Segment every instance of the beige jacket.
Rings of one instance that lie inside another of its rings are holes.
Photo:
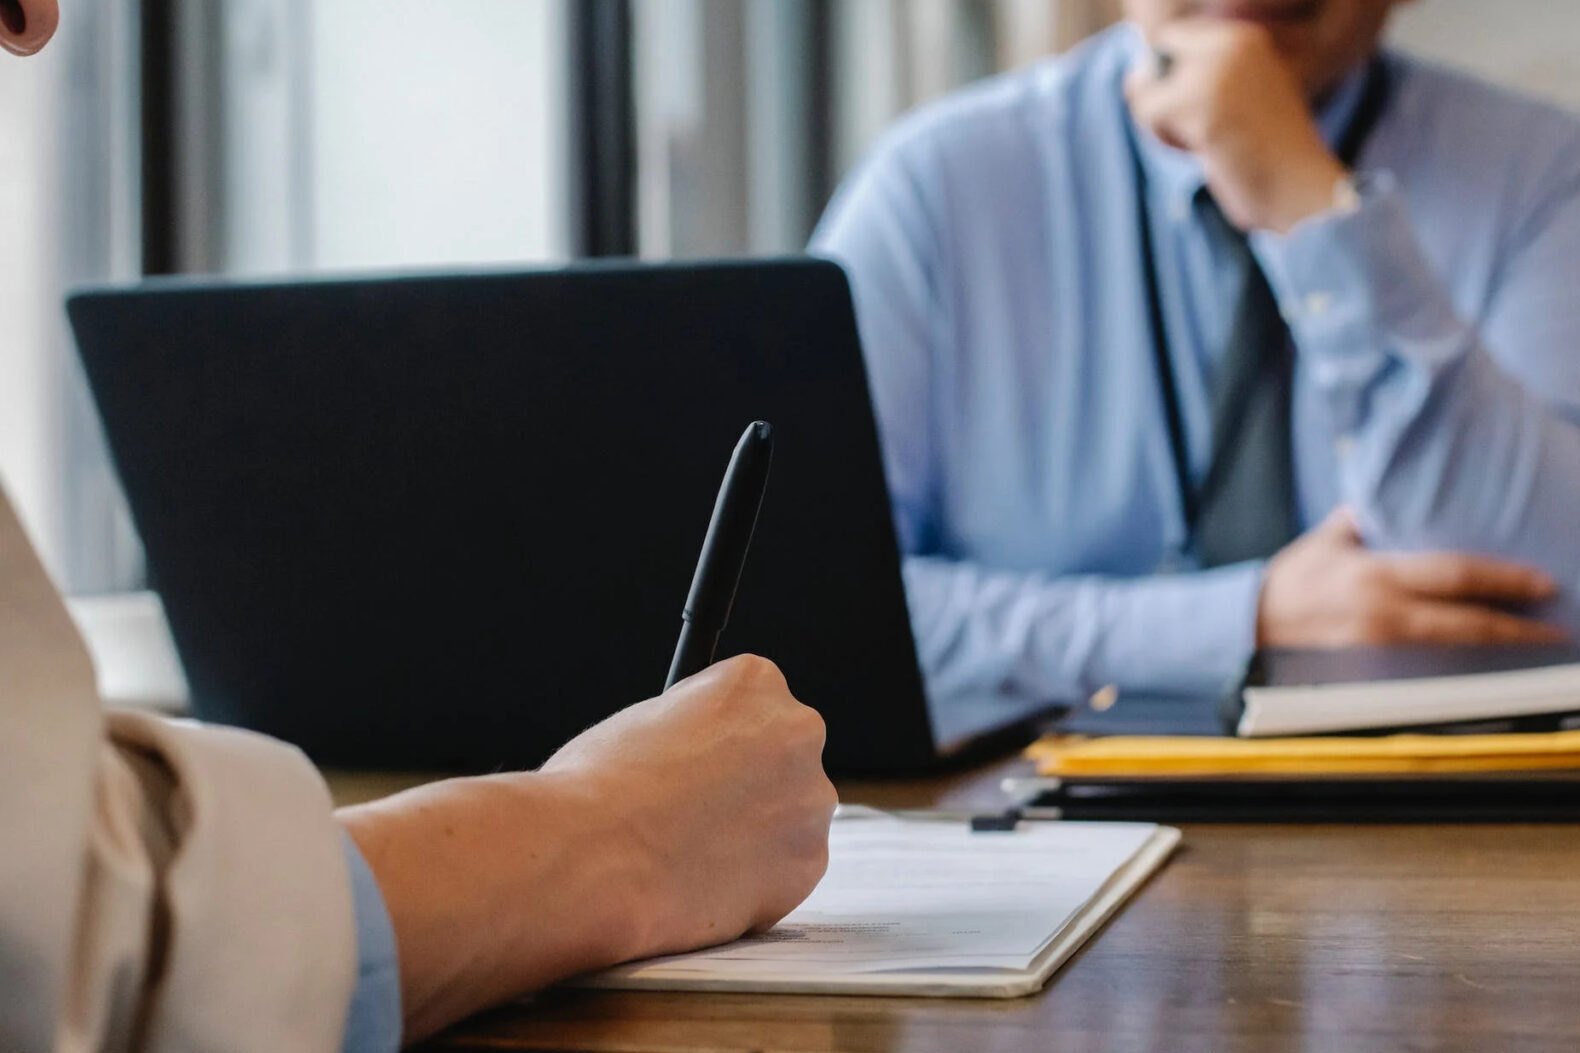
[[[343,848],[322,778],[297,750],[258,735],[136,715],[108,715],[99,708],[93,669],[82,641],[0,489],[0,1049],[8,1053],[39,1051],[336,1051],[356,973],[354,918]]]

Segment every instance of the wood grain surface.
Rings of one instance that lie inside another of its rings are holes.
[[[555,991],[466,1023],[424,1047],[430,1051],[525,1050],[711,1053],[715,1051],[905,1051],[909,1053],[1007,1053],[1024,1050],[1129,1051],[1580,1050],[1580,826],[1186,826],[1184,846],[1169,865],[1034,998],[1005,1001]],[[977,773],[926,782],[841,785],[843,799],[892,807],[998,804],[997,781],[1014,766],[998,765]]]

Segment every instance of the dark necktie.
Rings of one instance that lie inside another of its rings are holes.
[[[1207,475],[1187,505],[1192,540],[1201,566],[1212,567],[1271,556],[1297,536],[1300,526],[1296,509],[1291,430],[1291,396],[1295,349],[1274,295],[1243,233],[1231,225],[1204,189],[1195,207],[1211,235],[1225,247],[1241,277],[1239,295],[1226,346],[1212,385],[1212,459]],[[1387,64],[1375,60],[1368,69],[1361,99],[1334,152],[1345,166],[1352,168],[1386,105],[1389,89]],[[1179,431],[1176,408],[1170,427]]]
[[[1211,567],[1270,556],[1295,538],[1299,529],[1295,506],[1291,433],[1291,384],[1293,365],[1291,337],[1271,289],[1250,248],[1246,235],[1232,226],[1209,195],[1202,190],[1196,209],[1211,236],[1221,244],[1240,278],[1239,293],[1224,352],[1217,365],[1211,392],[1211,464],[1197,494],[1194,542],[1202,566]]]

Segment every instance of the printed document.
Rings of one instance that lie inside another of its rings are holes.
[[[591,979],[599,986],[707,987],[714,989],[821,990],[883,989],[899,993],[974,993],[945,987],[983,987],[983,995],[1033,991],[1171,850],[1179,834],[1150,824],[1022,822],[1014,832],[973,833],[965,822],[881,818],[836,819],[831,831],[829,868],[824,880],[801,906],[769,932],[712,949],[632,964]],[[1070,945],[1055,961],[1047,953],[1063,936]]]

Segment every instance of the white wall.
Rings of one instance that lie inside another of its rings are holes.
[[[59,574],[59,491],[57,485],[57,388],[50,349],[56,332],[59,292],[55,278],[54,209],[54,136],[59,77],[59,51],[24,61],[0,54],[0,477],[53,571]]]
[[[1580,3],[1571,0],[1420,0],[1399,8],[1393,32],[1394,42],[1414,52],[1469,70],[1505,84],[1537,93],[1580,111]]]
[[[566,29],[559,0],[319,0],[312,4],[310,85],[311,265],[332,268],[551,260],[565,255],[568,238],[565,189],[564,60]]]

